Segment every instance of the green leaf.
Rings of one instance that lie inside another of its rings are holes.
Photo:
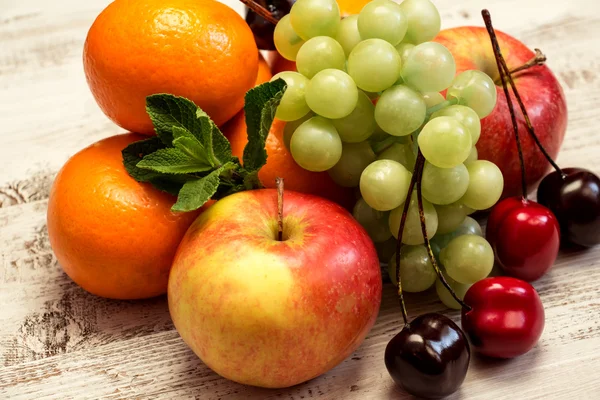
[[[209,156],[218,166],[232,160],[231,146],[229,142],[210,118],[204,111],[197,107],[196,116],[202,123],[202,127],[207,126],[211,128],[202,131],[202,142],[207,149],[209,149]]]
[[[265,148],[266,139],[270,130],[277,108],[287,87],[285,83],[282,79],[278,79],[272,82],[265,83],[251,90],[246,94],[245,101],[245,113],[248,139],[248,143],[244,149],[243,160],[244,168],[249,172],[257,171],[266,164],[267,156]]]
[[[173,146],[197,161],[200,163],[214,167],[216,166],[213,160],[209,160],[209,153],[207,150],[193,134],[186,130],[178,127],[173,127]]]
[[[132,143],[122,150],[123,162],[126,170],[137,182],[148,182],[161,175],[150,170],[140,168],[136,165],[146,156],[157,151],[165,148],[164,143],[157,137],[152,137],[147,139]]]
[[[184,98],[166,94],[157,94],[146,97],[146,110],[152,121],[157,135],[167,146],[171,146],[173,139],[173,128],[176,127],[187,130],[199,139],[202,129],[210,130],[209,126],[203,127],[201,122],[196,116],[196,110],[199,108],[192,102]]]
[[[220,174],[223,168],[222,166],[204,177],[186,182],[179,192],[177,202],[172,206],[172,211],[186,212],[196,210],[203,206],[218,190],[220,183]]]
[[[206,162],[203,162],[191,157],[187,154],[177,148],[165,148],[157,151],[144,157],[137,165],[138,168],[149,170],[165,174],[183,174],[203,172],[213,169],[212,165]]]

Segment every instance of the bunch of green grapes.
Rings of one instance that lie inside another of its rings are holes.
[[[342,19],[336,0],[297,0],[289,14],[280,20],[274,32],[274,43],[282,56],[296,62],[298,72],[284,72],[273,77],[285,80],[288,86],[276,114],[277,118],[286,121],[285,140],[295,161],[309,171],[327,171],[335,182],[341,186],[359,188],[361,196],[354,209],[354,216],[363,226],[379,248],[383,263],[389,261],[391,279],[395,280],[395,257],[389,254],[398,235],[405,201],[409,201],[408,215],[402,236],[401,271],[403,286],[407,291],[423,291],[435,285],[437,278],[425,249],[416,196],[407,196],[418,150],[426,159],[422,175],[422,191],[427,234],[449,280],[458,292],[488,275],[492,269],[494,256],[491,246],[480,234],[481,230],[468,215],[475,211],[488,209],[498,201],[503,190],[503,177],[497,166],[488,161],[478,160],[476,145],[481,133],[480,119],[490,114],[496,105],[496,89],[493,80],[483,72],[472,70],[457,74],[454,58],[447,48],[433,40],[440,30],[440,14],[430,0],[405,0],[399,4],[391,0],[374,0],[364,6],[360,13]],[[443,302],[451,307],[451,297],[439,289]]]

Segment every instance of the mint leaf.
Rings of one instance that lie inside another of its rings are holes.
[[[177,202],[172,206],[172,211],[186,212],[196,210],[203,206],[218,190],[220,183],[220,174],[223,168],[222,166],[204,177],[186,182],[179,192]]]
[[[173,139],[173,127],[185,129],[199,137],[203,128],[202,123],[196,116],[196,110],[199,108],[192,102],[184,98],[166,94],[157,94],[146,97],[146,110],[152,121],[157,135],[163,142],[166,146],[171,146]],[[211,127],[204,127],[208,130]]]
[[[123,162],[126,170],[137,182],[149,182],[160,175],[153,171],[140,168],[137,165],[144,157],[157,151],[165,148],[164,143],[156,136],[136,142],[132,143],[122,150]]]
[[[215,164],[220,165],[232,160],[231,147],[229,142],[210,118],[204,111],[197,107],[196,116],[202,123],[203,128],[208,127],[207,129],[203,129],[201,141],[209,151],[209,156]]]
[[[138,168],[144,169],[166,174],[183,174],[203,172],[213,169],[213,167],[207,162],[200,161],[189,156],[178,148],[165,148],[157,151],[144,157],[137,165]]]
[[[244,149],[243,160],[243,164],[245,169],[250,172],[257,171],[266,163],[267,155],[265,148],[266,139],[270,130],[275,114],[276,110],[287,87],[285,81],[278,79],[276,81],[265,83],[251,90],[246,94],[245,101],[245,113],[248,139],[248,143]]]
[[[197,138],[187,130],[177,127],[173,127],[173,146],[197,161],[202,164],[212,166],[210,167],[215,167],[215,163],[209,159],[209,153],[207,150]]]

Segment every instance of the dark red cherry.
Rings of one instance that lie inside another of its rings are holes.
[[[565,176],[556,171],[546,176],[542,181],[538,189],[538,201],[553,211],[559,221],[563,239],[581,246],[589,247],[600,244],[600,178],[590,171],[578,168],[567,168],[562,170]]]
[[[488,220],[486,235],[495,252],[496,259],[503,270],[509,275],[527,281],[537,280],[549,270],[556,260],[560,245],[560,229],[557,219],[549,209],[535,202],[518,197],[512,197],[499,202],[493,209]]]
[[[470,360],[470,348],[467,340],[462,330],[450,319],[440,314],[432,313],[417,317],[388,343],[385,352],[385,363],[388,371],[395,382],[401,386],[409,393],[415,396],[433,399],[446,397],[458,390],[465,378]]]
[[[469,311],[463,308],[461,321],[463,328],[475,351],[490,357],[501,358],[512,358],[526,353],[536,345],[543,331],[545,323],[545,314],[541,300],[537,292],[529,283],[510,277],[492,277],[476,282],[467,292],[463,301],[473,308]]]
[[[275,25],[267,21],[262,17],[258,15],[251,10],[248,10],[246,17],[246,21],[250,27],[254,35],[258,48],[262,50],[275,50],[275,46],[273,40],[273,36]],[[270,11],[273,17],[278,20],[289,13],[293,4],[295,3],[295,0],[253,0],[257,3]]]

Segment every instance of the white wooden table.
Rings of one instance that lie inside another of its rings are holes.
[[[89,26],[109,0],[0,0],[0,399],[74,399],[93,398],[116,399],[300,399],[316,397],[327,399],[399,399],[409,397],[392,383],[383,364],[383,351],[389,339],[399,330],[401,318],[392,287],[385,287],[381,313],[374,329],[356,353],[326,375],[288,390],[261,390],[228,382],[209,370],[181,341],[170,320],[165,297],[135,302],[119,302],[97,298],[81,290],[65,276],[50,249],[45,223],[47,200],[53,176],[70,155],[91,143],[122,131],[101,113],[87,88],[82,67],[82,47]],[[474,357],[464,386],[454,399],[600,399],[600,247],[584,252],[563,252],[551,273],[535,284],[546,306],[546,327],[539,345],[527,355],[511,361],[485,361]],[[436,0],[446,26],[481,25],[480,8],[489,7],[496,27],[545,52],[566,93],[569,107],[569,128],[559,160],[560,165],[585,167],[600,173],[600,5],[596,0]],[[410,315],[431,311],[444,311],[457,321],[458,313],[448,311],[430,294],[409,297]]]

